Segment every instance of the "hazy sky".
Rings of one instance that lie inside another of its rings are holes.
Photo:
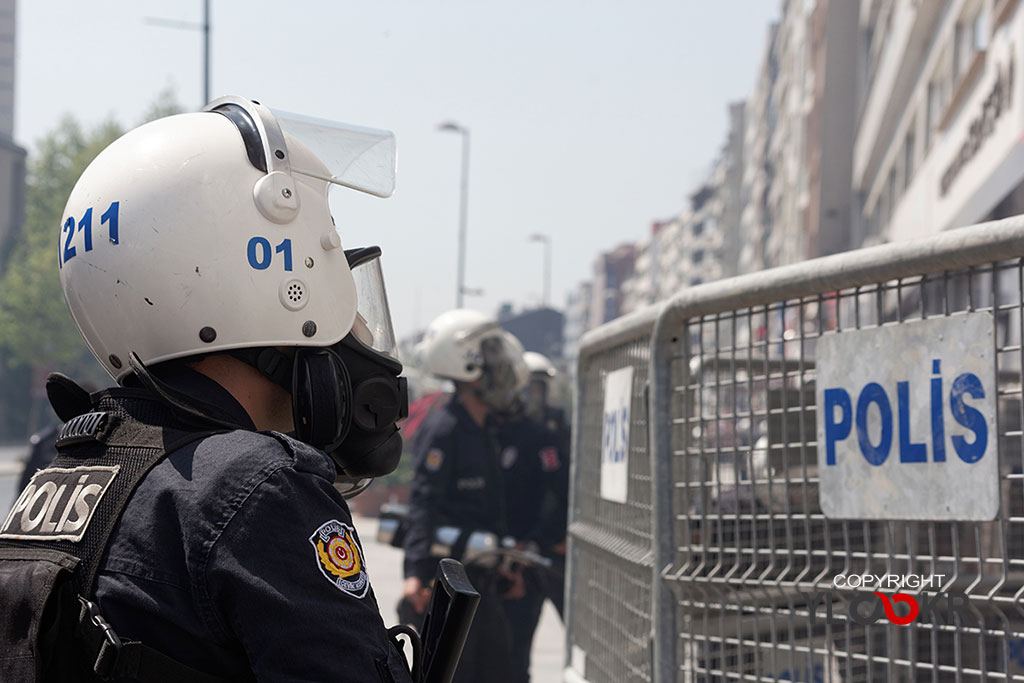
[[[492,314],[503,300],[522,308],[539,304],[542,290],[542,245],[526,241],[534,231],[551,235],[553,243],[553,301],[560,308],[569,290],[588,275],[597,252],[644,236],[652,221],[672,216],[684,206],[688,192],[703,178],[724,140],[728,102],[746,97],[754,84],[769,22],[779,16],[778,0],[521,1],[505,3],[458,0],[326,1],[212,0],[211,96],[234,94],[252,97],[272,107],[394,131],[398,142],[398,179],[395,197],[383,200],[338,188],[331,203],[346,247],[380,244],[397,332],[407,334],[454,304],[461,151],[461,136],[437,131],[437,123],[453,119],[471,130],[468,225],[467,286],[484,288],[485,296],[467,298],[467,305]],[[186,110],[201,107],[201,33],[146,24],[145,17],[200,21],[202,0],[18,1],[15,138],[29,149],[68,112],[89,126],[109,117],[133,126],[162,90],[172,86]]]

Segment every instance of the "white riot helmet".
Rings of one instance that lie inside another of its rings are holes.
[[[527,351],[524,355],[524,360],[530,371],[530,377],[529,384],[523,392],[523,399],[526,412],[537,419],[543,419],[544,413],[553,390],[554,379],[557,375],[557,370],[547,357],[537,352]]]
[[[491,408],[506,410],[512,407],[519,391],[528,383],[529,371],[523,358],[524,349],[518,339],[500,327],[496,321],[481,313],[466,309],[455,309],[442,314],[431,322],[416,349],[417,355],[424,370],[436,376],[459,382],[479,382],[478,393]]]
[[[167,117],[136,128],[112,143],[87,168],[72,191],[63,214],[59,250],[60,280],[71,314],[95,357],[119,383],[133,372],[143,384],[161,390],[146,367],[165,361],[215,352],[231,352],[292,392],[296,432],[300,439],[331,452],[346,441],[347,450],[373,450],[398,433],[394,423],[404,411],[406,397],[379,262],[380,248],[344,250],[328,206],[328,192],[334,183],[386,198],[394,191],[395,149],[393,134],[274,112],[255,101],[226,96],[211,103],[201,112]],[[298,346],[292,361],[275,349]],[[359,465],[338,463],[354,477]]]
[[[548,378],[553,378],[557,376],[557,370],[548,358],[542,354],[527,350],[524,354],[524,360],[532,376],[537,376],[542,375]]]

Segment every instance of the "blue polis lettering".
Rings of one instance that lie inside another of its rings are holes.
[[[840,387],[824,389],[824,401],[826,465],[836,465],[836,444],[848,438],[855,426],[860,450],[865,459],[874,466],[881,466],[889,457],[893,442],[893,413],[891,401],[884,387],[874,381],[865,385],[858,394],[855,411],[849,391]],[[971,441],[960,435],[953,435],[950,440],[957,455],[965,463],[975,463],[985,454],[988,440],[988,426],[984,414],[966,403],[965,395],[978,400],[986,396],[980,379],[974,373],[963,373],[954,380],[949,392],[949,406],[952,419],[975,434]],[[899,459],[901,463],[927,463],[928,448],[925,442],[913,442],[910,430],[911,398],[909,382],[901,381],[896,384]],[[931,461],[940,462],[946,461],[946,441],[944,419],[943,391],[940,360],[936,359],[932,362],[933,377],[930,383]],[[876,406],[880,415],[881,431],[877,443],[873,443],[868,432],[868,411],[872,404]]]

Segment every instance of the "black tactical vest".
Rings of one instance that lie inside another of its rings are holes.
[[[167,454],[216,432],[148,424],[147,415],[129,414],[120,409],[85,413],[67,421],[57,440],[58,456],[49,467],[37,471],[0,527],[0,683],[29,683],[112,680],[216,682],[223,680],[191,669],[139,642],[121,641],[93,603],[96,575],[113,531],[138,483]]]

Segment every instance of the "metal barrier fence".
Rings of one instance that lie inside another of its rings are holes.
[[[587,652],[587,670],[593,681],[639,682],[652,680],[650,634],[652,627],[651,573],[654,567],[654,542],[652,520],[652,482],[647,451],[646,390],[651,334],[655,320],[652,315],[621,329],[613,324],[589,342],[586,365],[581,363],[578,376],[573,435],[573,452],[598,454],[598,458],[574,458],[570,502],[572,546],[568,559],[568,571],[574,578],[568,603],[567,623],[578,624],[570,643]],[[625,503],[607,501],[600,494],[600,455],[602,447],[604,381],[609,371],[630,366],[635,374],[629,398],[633,427],[628,445],[630,467]]]
[[[661,305],[615,321],[583,337],[578,367],[571,498],[566,680],[595,683],[635,681],[1024,681],[1024,471],[1022,382],[1024,306],[1024,219],[1016,218],[945,233],[928,240],[870,248],[692,288]],[[956,511],[973,479],[944,481],[921,475],[921,484],[880,491],[877,475],[893,444],[899,444],[886,471],[917,476],[935,460],[957,465],[992,451],[991,487]],[[898,588],[922,607],[909,624],[898,624],[909,602],[888,618],[864,619],[882,601],[860,586],[836,585],[837,578],[864,575],[932,577],[928,584]],[[609,412],[608,389],[630,367],[625,497],[605,495],[609,452],[614,452],[615,409]],[[860,382],[843,404],[835,378],[922,362],[926,369],[909,369],[891,400]],[[844,433],[866,458],[839,478],[834,458],[822,469],[818,441],[837,449]],[[950,374],[961,361],[991,368],[972,389]],[[966,391],[978,407],[986,385],[992,408],[968,429],[972,410],[958,392]],[[911,405],[931,395],[931,422],[916,422]],[[956,329],[988,329],[967,340]],[[837,348],[858,359],[850,368]],[[833,400],[819,415],[825,390]]]

